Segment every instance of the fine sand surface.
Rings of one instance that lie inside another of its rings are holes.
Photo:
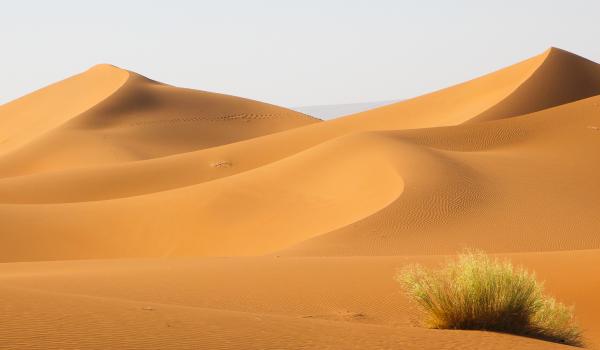
[[[554,47],[537,56],[485,76],[420,97],[325,122],[288,109],[236,97],[169,86],[112,66],[101,65],[0,107],[0,349],[561,349],[564,345],[491,332],[430,330],[417,326],[414,313],[393,277],[403,265],[415,262],[435,265],[464,248],[480,248],[536,271],[548,293],[573,306],[585,333],[587,347],[600,348],[600,65]]]

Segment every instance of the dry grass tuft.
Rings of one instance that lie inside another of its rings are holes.
[[[518,334],[571,345],[582,346],[582,338],[580,330],[574,321],[572,308],[566,306],[545,295],[542,284],[536,281],[535,275],[520,267],[516,268],[508,261],[500,261],[481,252],[468,252],[460,255],[456,261],[452,261],[440,269],[426,269],[419,265],[410,265],[397,278],[403,285],[410,299],[415,302],[423,313],[425,325],[432,328],[449,329],[486,330]]]

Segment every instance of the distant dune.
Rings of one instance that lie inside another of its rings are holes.
[[[344,104],[326,105],[303,106],[299,107],[294,107],[291,109],[325,120],[361,112],[378,107],[394,103],[399,101],[393,100],[388,101],[383,101],[359,103]]]
[[[5,320],[0,339],[14,349],[142,348],[147,349],[383,348],[430,349],[560,349],[563,345],[495,333],[429,330],[415,327],[410,308],[393,279],[394,272],[408,262],[437,263],[467,246],[506,256],[538,272],[552,295],[575,307],[591,347],[600,344],[600,257],[600,65],[563,50],[552,48],[542,54],[471,81],[408,100],[370,108],[353,106],[346,116],[321,122],[322,114],[302,108],[303,113],[247,99],[168,86],[114,66],[102,65],[0,106],[0,292]]]

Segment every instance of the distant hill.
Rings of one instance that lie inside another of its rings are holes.
[[[367,110],[397,102],[400,100],[388,100],[386,101],[369,102],[346,104],[320,105],[293,107],[290,109],[322,119],[331,119],[346,115],[362,112]]]

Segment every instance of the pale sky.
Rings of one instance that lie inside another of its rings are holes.
[[[93,1],[75,0],[33,1],[1,1],[0,14],[0,103],[4,103],[48,84],[80,72],[97,63],[110,63],[172,85],[237,95],[285,106],[316,105],[404,99],[470,79],[542,52],[550,46],[559,47],[600,62],[600,0],[445,1],[355,0],[299,0],[125,1]]]

